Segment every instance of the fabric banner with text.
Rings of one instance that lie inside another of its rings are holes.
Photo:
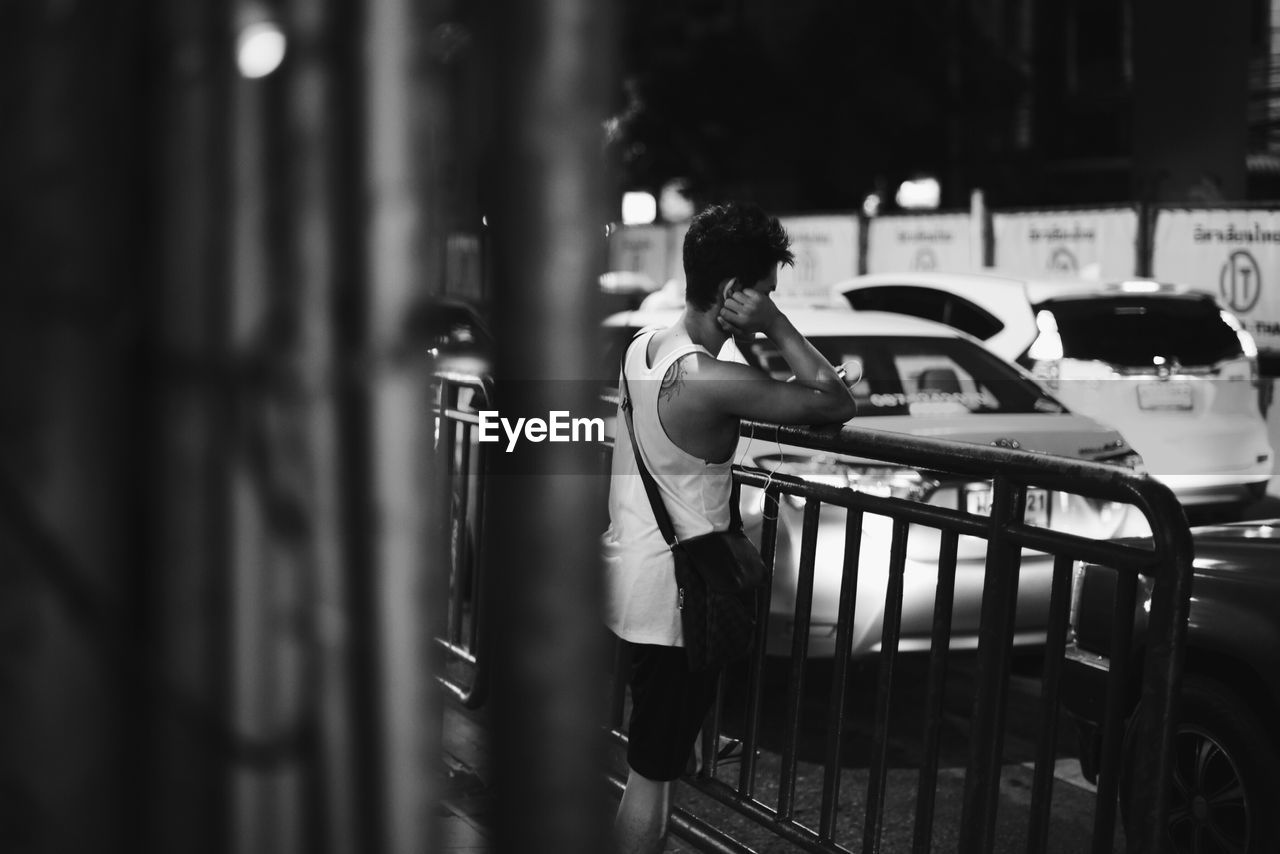
[[[1162,209],[1158,212],[1154,231],[1153,274],[1157,279],[1187,286],[1210,293],[1240,318],[1261,349],[1280,352],[1280,211]]]
[[[869,273],[917,271],[967,272],[973,270],[981,254],[972,247],[971,216],[967,213],[908,216],[888,216],[871,219],[868,226],[867,269]]]
[[[1136,273],[1138,216],[1133,208],[1105,210],[998,212],[992,214],[995,266],[1001,272],[1035,278],[1079,278],[1100,280],[1132,278]]]
[[[791,248],[795,256],[794,266],[782,268],[779,272],[777,298],[780,302],[812,304],[824,304],[828,302],[830,285],[857,274],[858,234],[859,223],[855,214],[779,217],[791,240]]]

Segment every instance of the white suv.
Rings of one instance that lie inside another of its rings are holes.
[[[1114,283],[1037,281],[982,274],[903,273],[862,276],[833,286],[833,294],[857,311],[885,310],[940,320],[975,335],[999,355],[1022,364],[1065,405],[1117,428],[1144,459],[1147,471],[1171,487],[1184,505],[1234,505],[1238,510],[1263,495],[1272,472],[1273,458],[1260,397],[1256,346],[1239,321],[1210,295],[1147,279]]]

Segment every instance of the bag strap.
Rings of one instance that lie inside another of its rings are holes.
[[[623,411],[639,473],[661,534],[669,547],[673,548],[680,542],[675,534],[673,523],[663,501],[658,485],[646,466],[641,455],[634,427],[632,398],[626,373],[626,360],[625,353],[621,371],[623,396],[619,406]],[[742,527],[741,515],[738,505],[739,487],[731,477],[730,514],[730,529]],[[632,347],[639,337],[632,340]]]

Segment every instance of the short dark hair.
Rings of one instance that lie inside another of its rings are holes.
[[[694,217],[683,242],[683,264],[686,277],[686,302],[699,310],[706,310],[715,303],[718,284],[729,278],[736,278],[746,288],[768,276],[778,264],[792,265],[794,256],[790,249],[790,239],[777,217],[769,216],[755,203],[731,201],[706,207]]]

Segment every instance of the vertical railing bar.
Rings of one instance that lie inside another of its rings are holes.
[[[699,736],[701,744],[701,766],[698,770],[699,776],[710,778],[714,777],[719,763],[719,741],[722,725],[723,698],[726,681],[726,673],[723,667],[717,677],[716,693],[712,705]]]
[[[441,431],[440,448],[435,452],[446,458],[444,492],[450,496],[450,512],[453,512],[450,479],[456,476],[476,479],[474,489],[464,493],[464,499],[458,506],[464,524],[475,524],[472,531],[473,551],[470,564],[472,572],[469,596],[464,600],[460,592],[459,566],[449,566],[452,580],[446,605],[450,625],[436,627],[438,636],[433,640],[444,648],[450,661],[469,662],[472,667],[470,687],[465,688],[442,672],[436,678],[465,708],[474,709],[483,705],[487,699],[489,665],[487,647],[491,639],[486,630],[483,606],[485,569],[487,562],[483,524],[488,514],[486,482],[489,456],[483,447],[470,448],[469,438],[474,429],[474,422],[468,420],[458,404],[459,392],[464,388],[476,393],[476,399],[490,401],[492,396],[484,379],[479,377],[461,378],[437,375],[433,378],[439,390],[439,396],[434,404]],[[466,633],[469,645],[462,645],[462,607],[469,600],[472,617]],[[450,449],[459,445],[464,449],[459,466],[455,467]],[[473,519],[470,509],[474,504],[475,514]]]
[[[1118,573],[1112,622],[1113,635],[1103,718],[1101,756],[1099,768],[1094,826],[1093,853],[1110,852],[1115,826],[1115,810],[1121,754],[1123,748],[1127,682],[1131,652],[1138,577],[1136,573],[1126,571]]]
[[[1028,854],[1047,851],[1049,822],[1056,756],[1059,696],[1067,633],[1072,563],[1070,555],[1058,554],[1054,561],[1050,600],[1050,609],[1041,685],[1041,719],[1033,779],[1027,845]]]
[[[865,811],[862,854],[878,854],[883,830],[885,793],[888,767],[888,735],[893,687],[893,677],[900,639],[906,553],[910,523],[895,519],[893,525],[878,677],[875,718],[872,741],[871,762]]]
[[[863,519],[863,510],[847,509],[846,516],[843,568],[837,618],[836,641],[830,696],[821,809],[819,824],[819,838],[824,841],[833,840],[835,819],[839,798],[841,758],[845,726],[845,697],[859,574]]]
[[[930,854],[940,746],[940,733],[946,681],[958,552],[958,533],[949,530],[942,532],[939,553],[938,572],[931,640],[925,715],[924,747],[918,783],[913,848],[914,854]]]
[[[989,523],[988,547],[980,617],[977,662],[977,683],[971,729],[969,759],[966,770],[958,849],[965,854],[985,854],[993,848],[1003,750],[1005,714],[1021,550],[1007,541],[1008,527],[1022,520],[1025,508],[1026,485],[1012,483],[1004,474],[993,478],[993,501]]]
[[[773,580],[775,573],[778,515],[780,491],[776,486],[763,490],[762,521],[760,551],[769,575],[769,581],[758,601],[756,646],[750,664],[748,678],[742,760],[739,773],[738,792],[746,797],[753,797],[755,787],[756,753],[759,737],[762,695],[763,673],[767,650],[767,635],[769,631]]]
[[[451,540],[458,522],[457,515],[465,512],[465,505],[459,506],[455,500],[454,485],[459,473],[455,465],[455,455],[457,448],[457,432],[460,426],[448,413],[455,408],[459,384],[451,380],[444,380],[442,384],[443,403],[438,416],[438,427],[441,437],[440,450],[445,478],[445,499],[448,516],[448,531]],[[461,578],[461,566],[451,541],[447,546],[449,563],[448,576],[451,589],[444,632],[450,643],[457,645],[461,643],[462,633],[461,623],[462,597],[457,595]]]
[[[800,727],[803,697],[804,667],[807,655],[813,593],[817,535],[821,502],[818,498],[808,497],[805,502],[803,520],[799,573],[794,619],[794,631],[787,687],[787,708],[781,764],[779,771],[777,814],[780,820],[789,821],[792,817],[797,759],[798,732]]]
[[[480,633],[483,616],[480,605],[484,601],[481,594],[483,579],[480,569],[483,565],[483,553],[486,547],[485,514],[484,509],[487,498],[487,468],[488,452],[477,443],[475,458],[475,499],[474,504],[477,514],[473,529],[473,550],[472,559],[473,575],[471,593],[471,608],[470,643],[472,649],[478,649],[481,637]],[[472,427],[471,431],[473,435],[476,429]]]
[[[1166,836],[1174,765],[1173,751],[1178,727],[1182,671],[1185,659],[1193,573],[1193,544],[1185,516],[1174,497],[1166,491],[1162,521],[1180,520],[1182,524],[1159,525],[1153,529],[1155,543],[1160,556],[1151,569],[1153,577],[1148,602],[1143,608],[1149,608],[1141,685],[1141,714],[1136,723],[1139,749],[1131,769],[1138,794],[1130,836],[1139,838],[1138,846],[1146,850],[1156,850]]]

